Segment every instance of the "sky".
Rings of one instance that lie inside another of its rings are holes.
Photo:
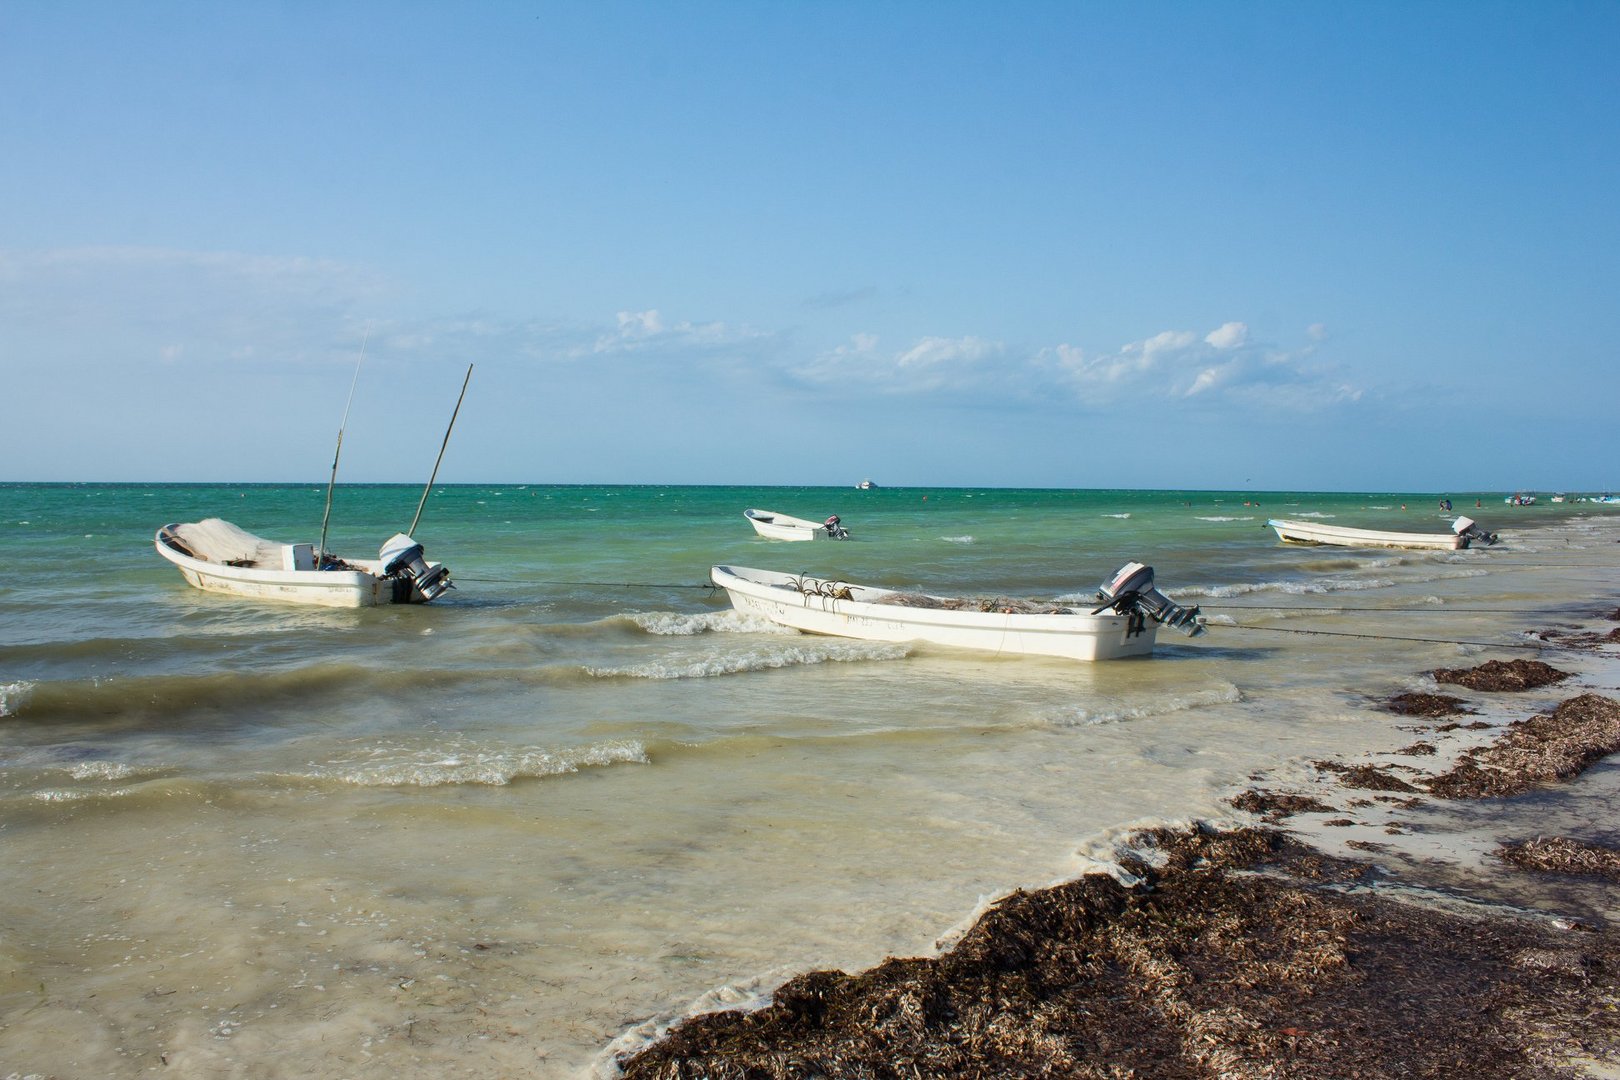
[[[1383,491],[1620,490],[1615,434],[1620,394],[1620,3],[1608,2],[827,2],[120,2],[0,0],[0,481],[324,481],[342,430],[341,481],[425,481],[470,365],[474,370],[438,477],[441,482],[947,486]]]

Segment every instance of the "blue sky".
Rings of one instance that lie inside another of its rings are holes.
[[[430,468],[468,363],[477,365],[440,477],[445,482],[841,484],[1389,490],[1620,489],[1614,443],[1620,296],[1620,3],[337,3],[109,3],[0,0],[0,372],[7,388],[0,480],[323,480],[361,349],[341,479],[421,482]]]

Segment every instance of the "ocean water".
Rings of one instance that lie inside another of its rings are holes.
[[[325,491],[320,485],[42,485],[0,484],[0,947],[0,1075],[560,1077],[610,1073],[610,1055],[693,1008],[749,1002],[795,972],[929,952],[999,893],[1073,876],[1132,826],[1233,815],[1225,799],[1263,777],[1303,776],[1312,760],[1385,751],[1412,740],[1377,703],[1398,690],[1433,688],[1424,671],[1529,653],[1524,632],[1613,610],[1620,508],[1579,503],[1508,507],[1499,495],[1448,493],[1457,509],[1504,536],[1497,548],[1443,553],[1285,548],[1265,526],[1266,517],[1315,515],[1343,524],[1444,531],[1437,493],[1294,493],[497,485],[435,488],[415,536],[452,569],[457,589],[432,605],[342,612],[235,600],[194,591],[151,548],[158,526],[215,515],[288,543],[318,537]],[[1172,599],[1203,605],[1211,630],[1194,641],[1164,630],[1154,659],[1090,665],[803,636],[740,618],[706,584],[710,565],[730,563],[945,593],[1084,598],[1129,560],[1148,562]],[[419,488],[348,485],[337,490],[328,547],[365,558],[413,517]],[[815,518],[840,513],[853,541],[787,545],[755,537],[741,512],[750,506]]]

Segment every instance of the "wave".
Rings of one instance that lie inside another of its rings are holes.
[[[429,787],[451,785],[501,786],[523,779],[537,779],[623,764],[650,764],[644,745],[636,740],[621,740],[568,749],[451,747],[416,748],[387,746],[374,748],[358,759],[339,760],[280,778],[301,781],[333,782],[364,787]]]
[[[968,545],[975,543],[975,538],[970,535],[964,535],[960,536],[946,536],[938,538],[943,542]]]
[[[1102,707],[1074,706],[1046,712],[1040,718],[1045,725],[1056,727],[1093,726],[1147,719],[1208,706],[1241,703],[1244,699],[1242,692],[1235,684],[1225,684],[1187,693],[1153,697],[1148,703],[1140,705]]]
[[[19,681],[20,682],[0,683],[0,717],[12,716],[28,701],[35,687],[35,683]]]
[[[1252,521],[1257,519],[1253,516],[1196,516],[1195,519],[1201,521],[1223,523],[1241,521]]]
[[[660,636],[693,636],[706,633],[764,633],[798,637],[800,632],[759,616],[742,614],[732,610],[700,613],[658,612],[638,613],[614,617],[607,622],[623,621],[634,625],[647,633]]]
[[[1114,513],[1101,515],[1105,517],[1119,519],[1129,519],[1132,515],[1128,511],[1123,513]]]
[[[588,675],[602,679],[627,678],[662,680],[702,678],[824,663],[901,660],[911,653],[908,645],[810,638],[794,633],[796,645],[774,644],[698,657],[668,657],[631,665],[584,668]]]
[[[1177,587],[1174,591],[1177,596],[1201,596],[1213,598],[1231,598],[1261,592],[1277,592],[1294,595],[1312,595],[1339,592],[1362,591],[1392,587],[1396,584],[1393,580],[1378,578],[1359,579],[1353,578],[1331,578],[1306,581],[1273,581],[1210,586],[1193,586]]]
[[[577,666],[558,664],[522,667],[432,668],[391,665],[385,668],[348,663],[298,667],[280,671],[226,671],[197,675],[172,675],[11,684],[1,716],[34,723],[93,721],[99,725],[140,724],[150,720],[172,726],[186,716],[226,716],[250,709],[260,717],[277,710],[298,711],[344,698],[380,698],[406,696],[413,692],[483,686],[498,682],[549,685],[577,681],[584,677]]]

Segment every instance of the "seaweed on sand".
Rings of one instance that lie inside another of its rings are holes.
[[[1437,669],[1432,674],[1437,682],[1460,685],[1470,689],[1513,692],[1534,689],[1560,682],[1571,677],[1571,673],[1559,670],[1539,660],[1516,659],[1509,661],[1492,660],[1469,669]]]
[[[1538,837],[1533,840],[1503,845],[1497,854],[1502,860],[1521,869],[1542,872],[1595,877],[1620,883],[1620,851],[1613,847],[1583,842],[1565,837]]]
[[[1101,875],[1006,897],[982,917],[954,948],[934,959],[891,959],[865,973],[813,972],[791,980],[759,1011],[706,1014],[680,1023],[663,1040],[620,1062],[630,1079],[973,1077],[1194,1078],[1468,1076],[1477,1080],[1564,1075],[1562,1053],[1611,1054],[1620,1046],[1620,1011],[1604,1007],[1620,990],[1620,943],[1609,930],[1577,935],[1527,920],[1462,916],[1393,899],[1372,890],[1341,891],[1333,886],[1367,878],[1366,865],[1322,856],[1272,829],[1147,833],[1162,859],[1125,861],[1141,883],[1128,887]]]
[[[1439,717],[1468,714],[1474,711],[1466,706],[1461,699],[1447,695],[1418,692],[1408,692],[1395,695],[1388,700],[1386,706],[1389,710],[1404,715],[1423,717]]]
[[[1227,801],[1237,809],[1263,817],[1266,821],[1274,823],[1295,813],[1332,812],[1334,808],[1314,798],[1303,795],[1262,791],[1251,788]]]
[[[1552,714],[1541,714],[1514,723],[1492,744],[1463,754],[1452,769],[1428,781],[1429,792],[1448,799],[1515,796],[1543,783],[1571,778],[1605,756],[1620,750],[1620,702],[1589,692],[1562,702]]]

